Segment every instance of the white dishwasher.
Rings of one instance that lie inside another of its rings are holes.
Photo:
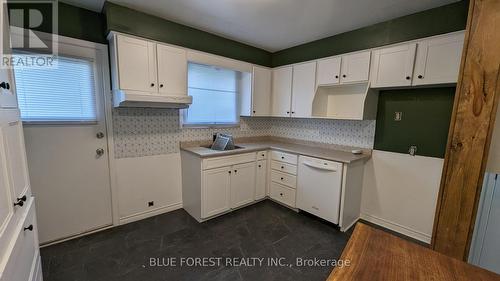
[[[297,208],[317,216],[333,223],[338,224],[339,220],[341,194],[342,176],[342,163],[303,156],[299,156],[299,163],[297,181]]]

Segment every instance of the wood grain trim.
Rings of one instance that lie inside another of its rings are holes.
[[[500,92],[500,53],[498,49],[500,41],[500,0],[471,0],[460,73],[458,81],[447,146],[440,189],[438,199],[433,233],[432,246],[435,250],[455,258],[465,260],[467,259],[476,216],[478,201],[480,195],[488,153]]]

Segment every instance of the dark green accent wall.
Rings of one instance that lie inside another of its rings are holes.
[[[336,35],[290,48],[273,53],[272,62],[273,67],[330,56],[360,50],[431,36],[465,29],[468,9],[468,1],[463,0],[458,2],[398,18],[366,27]]]
[[[105,31],[106,29],[106,25],[105,18],[103,14],[80,8],[67,4],[59,2],[59,34],[65,36],[76,38],[99,43],[107,43]]]
[[[241,43],[183,25],[131,9],[108,2],[106,2],[104,7],[107,23],[107,31],[118,31],[172,44],[223,56],[256,64],[267,66],[271,66],[271,53],[264,50]]]
[[[100,43],[107,43],[105,36],[105,18],[103,14],[84,9],[60,2],[58,2],[58,34],[64,36],[90,41]],[[34,30],[50,33],[52,32],[51,28],[51,23],[48,21],[44,21],[41,26]],[[8,4],[10,8],[16,8],[16,1]],[[26,5],[25,3],[21,3],[22,5]],[[40,5],[36,7],[40,9]]]
[[[409,89],[395,90],[389,90],[381,91],[379,97],[374,149],[402,153],[408,153],[409,145],[414,145],[418,146],[417,155],[444,158],[444,156],[452,110],[455,90],[455,87],[447,87],[445,88]],[[395,112],[402,112],[402,121],[396,121],[394,119]]]

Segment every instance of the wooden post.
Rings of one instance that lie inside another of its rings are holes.
[[[468,20],[460,74],[458,81],[441,183],[438,199],[433,233],[432,246],[434,250],[458,259],[467,261],[485,169],[488,153],[500,92],[500,0],[470,0]]]

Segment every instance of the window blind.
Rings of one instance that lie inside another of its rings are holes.
[[[188,68],[188,94],[193,97],[193,102],[188,109],[184,111],[184,124],[191,125],[214,125],[237,124],[239,121],[239,117],[237,107],[239,72],[232,70],[211,66],[193,63],[189,63]]]
[[[59,56],[55,67],[51,68],[45,67],[36,68],[22,67],[14,67],[14,70],[18,100],[22,120],[30,122],[93,122],[97,121],[95,89],[94,72],[93,61]],[[16,55],[19,57],[23,55]]]

